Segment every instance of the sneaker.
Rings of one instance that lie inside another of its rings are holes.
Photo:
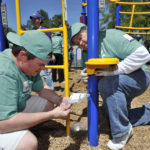
[[[131,137],[132,137],[133,133],[132,125],[130,125],[129,130],[127,134],[121,137],[112,139],[113,140],[109,140],[109,143],[108,141],[107,145],[110,150],[121,150],[126,144]]]

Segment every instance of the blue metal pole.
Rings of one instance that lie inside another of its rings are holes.
[[[116,26],[120,26],[121,22],[120,12],[121,10],[121,5],[117,4],[116,5]]]
[[[98,144],[98,79],[95,75],[91,75],[88,82],[88,92],[90,95],[90,97],[88,99],[88,134],[89,144],[92,146],[97,146]],[[88,59],[94,58],[98,58],[98,41],[99,21],[98,0],[88,0],[88,7],[87,11],[88,15]]]
[[[4,34],[2,22],[2,18],[1,11],[1,6],[0,8],[0,51],[3,51],[5,47],[4,46]],[[2,0],[0,0],[0,7],[1,5]]]
[[[84,6],[82,6],[82,23],[86,24],[86,7]],[[82,3],[86,3],[86,0],[82,0]]]

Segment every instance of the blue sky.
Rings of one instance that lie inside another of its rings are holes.
[[[44,11],[48,12],[50,18],[54,16],[56,14],[58,14],[62,13],[62,0],[20,0],[20,4],[21,18],[21,22],[22,24],[26,24],[27,21],[32,14],[37,11],[41,9],[46,10]],[[82,10],[82,0],[67,0],[67,5],[68,17],[68,21],[70,25],[75,22],[76,22],[80,21],[80,17]],[[7,11],[8,26],[12,28],[12,29],[16,31],[16,13],[15,4],[15,0],[2,0],[3,3],[6,3]]]

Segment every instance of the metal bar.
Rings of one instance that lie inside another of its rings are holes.
[[[120,13],[119,13],[121,9],[121,5],[117,4],[116,7],[116,25],[119,26],[120,26],[121,22],[121,20]]]
[[[64,47],[64,69],[65,85],[65,96],[68,97],[69,97],[69,80],[68,65],[68,38],[67,27],[65,21],[65,11],[64,4],[64,0],[62,0],[62,8],[63,24],[63,31]],[[70,134],[70,116],[69,114],[66,120],[66,133],[68,137]]]
[[[59,31],[63,31],[63,27],[59,27],[61,28],[56,28],[42,29],[37,29],[38,31],[45,32],[50,32]],[[22,30],[21,29],[20,34],[23,34],[29,30],[24,31],[26,30]]]
[[[150,12],[134,12],[134,15],[143,15],[150,14]],[[133,13],[131,12],[121,12],[120,10],[120,14],[126,14],[131,15]]]
[[[90,95],[88,99],[88,136],[89,144],[92,146],[97,146],[98,144],[98,79],[95,75],[91,75],[89,78],[88,85],[88,92]],[[99,21],[99,15],[98,0],[88,0],[88,42],[88,59],[93,58],[98,58],[98,41]]]
[[[130,23],[129,27],[132,27],[134,14],[135,9],[135,5],[132,6],[132,11]],[[130,30],[129,31],[130,33]]]
[[[139,30],[150,30],[150,27],[129,27],[119,26],[115,26],[115,28],[126,29]]]
[[[0,51],[3,51],[5,49],[4,42],[4,34],[2,22],[2,18],[1,11],[1,6],[0,8]],[[0,7],[1,5],[2,0],[0,0]]]
[[[127,32],[125,33],[130,34],[139,35],[137,34],[144,35],[150,35],[150,32],[144,32],[146,33],[138,32]]]
[[[17,28],[17,34],[20,35],[21,35],[21,23],[20,10],[20,0],[16,0],[15,3],[16,1],[16,14]]]
[[[82,5],[82,23],[86,24],[86,7]],[[86,0],[82,0],[82,4],[86,2]]]
[[[116,4],[125,5],[150,5],[150,2],[115,2]]]
[[[46,65],[45,68],[52,69],[64,69],[64,65]]]

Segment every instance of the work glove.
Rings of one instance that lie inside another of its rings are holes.
[[[111,76],[119,74],[118,73],[117,69],[116,71],[98,71],[96,75],[97,76]]]
[[[88,75],[86,71],[86,68],[82,70],[81,73],[81,81],[86,84],[88,83]]]
[[[87,93],[72,93],[70,97],[70,100],[67,102],[70,104],[75,104],[80,102],[84,99],[89,97],[91,95]]]
[[[96,76],[110,76],[117,75],[118,74],[118,70],[117,65],[112,65],[107,68],[103,70],[98,70],[94,72],[96,72]]]

